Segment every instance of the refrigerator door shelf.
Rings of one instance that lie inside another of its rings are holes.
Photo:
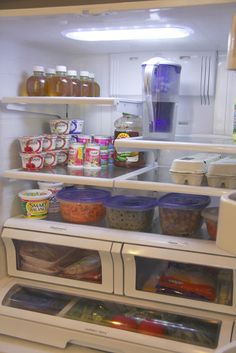
[[[8,274],[19,277],[31,279],[36,279],[39,281],[68,285],[74,287],[106,292],[113,293],[114,289],[113,276],[113,262],[111,250],[112,242],[77,237],[61,236],[54,234],[44,233],[17,229],[13,230],[4,228],[2,236],[6,249],[7,256]],[[119,257],[119,249],[116,249],[116,258]]]
[[[78,343],[83,346],[99,349],[109,352],[120,353],[142,352],[153,353],[162,352],[195,353],[204,352],[209,353],[229,342],[234,320],[231,316],[223,315],[168,305],[150,303],[150,307],[142,306],[140,301],[128,299],[124,302],[122,297],[106,294],[92,295],[88,292],[66,288],[61,286],[43,284],[32,281],[10,279],[1,292],[0,321],[0,333],[40,343],[44,343],[64,349],[68,343]],[[147,322],[152,322],[152,326],[147,326]]]
[[[137,245],[125,244],[122,251],[122,256],[124,260],[124,291],[126,295],[142,299],[150,300],[184,306],[231,314],[236,314],[236,306],[234,294],[235,290],[236,263],[235,258],[217,255],[201,254],[195,251],[189,251],[184,253],[180,250],[149,247],[145,247]]]

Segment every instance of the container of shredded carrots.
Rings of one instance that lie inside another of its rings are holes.
[[[101,221],[105,216],[106,210],[104,204],[104,202],[110,198],[110,193],[109,191],[93,188],[85,188],[70,186],[71,187],[66,187],[61,190],[57,192],[56,197],[60,204],[60,212],[63,220],[73,223],[82,224],[93,224]]]

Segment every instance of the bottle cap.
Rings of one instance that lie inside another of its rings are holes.
[[[80,76],[84,76],[82,77],[86,76],[84,77],[89,77],[89,72],[87,71],[80,71]]]
[[[47,68],[46,70],[46,74],[55,74],[56,72],[57,71],[53,68]]]
[[[44,67],[42,66],[34,66],[33,69],[33,71],[42,72],[44,72]]]
[[[56,67],[56,71],[59,72],[66,72],[67,70],[66,66],[59,65],[57,66]]]
[[[94,73],[89,73],[89,77],[92,79],[96,78],[95,77]]]
[[[77,76],[77,71],[75,70],[68,70],[67,73],[68,76]]]

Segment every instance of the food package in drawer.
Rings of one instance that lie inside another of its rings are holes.
[[[170,172],[173,182],[179,184],[186,184],[198,186],[201,185],[205,175],[207,173],[208,167],[211,162],[219,160],[221,157],[221,155],[216,153],[199,153],[192,155],[183,157],[178,159],[174,159],[171,165]]]
[[[18,260],[20,269],[26,271],[41,273],[50,275],[54,275],[60,272],[63,267],[67,266],[77,260],[80,256],[80,249],[69,247],[56,245],[52,244],[47,244],[34,242],[22,241],[17,242],[17,251],[19,258]]]
[[[47,314],[52,315],[56,315],[71,301],[72,297],[68,295],[47,290],[27,287],[21,286],[14,286],[10,292],[4,300],[3,306],[5,305],[20,309],[38,312]]]
[[[207,178],[208,185],[212,187],[223,187],[227,188],[234,189],[236,188],[236,155],[232,155],[234,156],[229,156],[221,159],[217,161],[211,163],[206,174]]]

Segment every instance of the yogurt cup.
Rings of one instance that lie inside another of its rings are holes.
[[[69,134],[70,128],[70,121],[68,120],[56,119],[54,119],[50,121],[50,125],[51,133],[54,134]]]
[[[56,139],[56,149],[69,149],[71,142],[71,135],[67,134],[60,134],[62,135],[58,135]]]
[[[43,148],[42,146],[43,151],[48,151],[55,150],[56,148],[56,143],[57,135],[49,134],[45,135],[44,134],[43,143]]]
[[[33,189],[29,189],[31,190],[25,190],[18,193],[18,197],[19,197],[21,201],[21,208],[23,212],[23,215],[27,218],[39,219],[46,218],[48,213],[49,202],[49,198],[50,198],[52,194],[51,191],[45,190]]]
[[[44,162],[44,167],[47,168],[52,168],[56,166],[57,164],[57,155],[56,151],[47,151],[46,153],[45,151]]]
[[[22,164],[23,169],[25,169],[29,171],[34,171],[41,170],[44,166],[45,151],[40,153],[29,154],[27,153],[20,153]]]
[[[69,162],[68,161],[69,150],[67,149],[63,150],[56,150],[57,158],[57,164],[60,165],[65,165]]]
[[[22,136],[24,137],[19,137],[18,139],[20,143],[21,152],[26,153],[37,153],[42,152],[43,144],[43,136]]]
[[[60,210],[60,205],[55,196],[57,192],[61,190],[63,187],[63,183],[59,182],[41,182],[39,181],[38,183],[39,189],[49,191],[51,192],[51,195],[49,200],[49,204],[48,213],[58,213]]]
[[[70,129],[69,133],[72,134],[77,134],[82,132],[83,130],[84,122],[83,120],[73,119],[71,120],[70,121]]]

